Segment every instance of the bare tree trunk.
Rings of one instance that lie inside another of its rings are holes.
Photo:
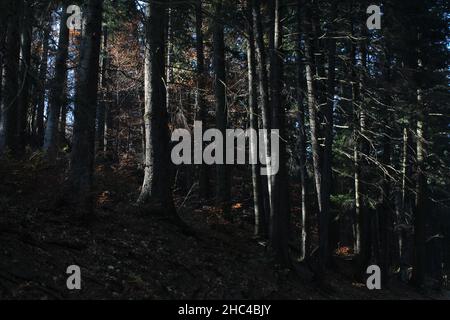
[[[261,13],[260,2],[256,0],[252,0],[253,16],[254,29],[255,33],[256,52],[258,63],[258,71],[257,69],[258,76],[260,97],[261,102],[262,128],[264,131],[263,137],[266,154],[266,163],[268,163],[268,159],[270,152],[270,145],[267,133],[271,126],[269,99],[269,88],[267,71],[266,66],[267,61],[266,50],[264,42],[264,32]],[[264,233],[268,235],[270,216],[272,194],[271,189],[270,176],[264,176],[262,179],[262,188],[264,203],[264,210],[265,218]]]
[[[177,215],[173,201],[170,168],[170,161],[168,115],[166,103],[165,68],[165,44],[164,27],[165,5],[159,2],[154,1],[150,1],[148,8],[146,26],[145,63],[145,116],[144,114],[146,143],[145,144],[145,174],[140,196],[138,200],[139,204],[144,205],[149,204],[158,206],[165,211],[167,215],[173,217]]]
[[[303,96],[304,79],[305,73],[301,57],[302,47],[301,49],[302,35],[302,20],[303,0],[298,0],[297,5],[297,10],[296,14],[298,39],[297,40],[297,106],[297,120],[299,128],[299,146],[300,178],[301,194],[302,226],[301,239],[300,243],[301,251],[300,259],[304,260],[309,253],[307,244],[309,235],[309,230],[307,204],[307,182],[308,180],[306,150],[306,142],[307,138],[305,124],[305,108]]]
[[[23,15],[21,23],[21,55],[19,75],[20,75],[19,85],[20,85],[18,98],[17,133],[17,155],[24,155],[27,135],[27,131],[28,109],[29,99],[31,63],[31,53],[32,31],[32,13],[29,1],[25,0],[23,6]]]
[[[197,0],[195,5],[196,23],[196,43],[197,65],[197,77],[196,100],[199,120],[203,123],[203,127],[202,137],[207,125],[207,111],[204,97],[206,89],[206,76],[204,56],[204,43],[202,26],[203,28],[203,19],[202,4],[201,0]],[[210,191],[210,178],[209,167],[204,163],[199,166],[199,186],[200,196],[204,198],[208,198],[211,196]]]
[[[290,229],[289,226],[290,219],[289,196],[287,166],[287,157],[286,144],[287,138],[285,130],[285,113],[284,100],[282,95],[283,85],[283,43],[282,39],[283,35],[282,24],[285,3],[281,0],[274,0],[274,27],[273,38],[274,50],[271,62],[271,74],[273,78],[272,89],[272,129],[279,129],[280,138],[278,159],[270,159],[278,163],[279,169],[277,173],[270,171],[273,175],[271,180],[272,188],[271,227],[271,244],[274,250],[277,261],[287,267],[290,263],[288,246]]]
[[[101,76],[100,82],[101,86],[101,100],[98,104],[97,117],[97,126],[96,130],[97,150],[100,152],[104,152],[105,146],[105,125],[106,121],[107,101],[108,97],[107,92],[107,71],[109,66],[108,49],[108,30],[106,25],[103,26],[102,47]]]
[[[249,25],[248,31],[249,35],[247,48],[248,70],[249,108],[250,128],[255,134],[250,137],[250,152],[252,161],[252,176],[253,198],[254,207],[255,225],[254,233],[256,237],[260,237],[264,235],[265,216],[264,211],[262,188],[262,183],[260,171],[260,166],[258,162],[258,139],[259,137],[257,133],[258,127],[258,117],[257,88],[255,79],[256,73],[256,56],[254,31],[253,27],[252,6],[252,0],[247,0],[248,21]]]
[[[214,82],[216,109],[216,127],[222,134],[224,138],[226,135],[227,122],[228,113],[226,99],[226,85],[225,54],[224,31],[224,27],[221,21],[222,17],[223,2],[220,0],[215,3],[214,8],[213,35],[213,44],[214,74],[215,72]],[[224,164],[218,164],[216,167],[216,177],[217,191],[216,195],[218,204],[222,209],[224,214],[228,216],[230,209],[230,178],[227,172],[227,166]],[[226,155],[225,143],[224,145],[223,155]]]
[[[8,21],[9,18],[7,13],[8,9],[9,3],[8,1],[3,1],[1,2],[0,3],[0,106],[1,104],[2,99],[3,79],[3,75],[4,65],[3,65],[5,54],[5,45],[6,37],[7,33]],[[1,122],[1,108],[0,110],[0,124]]]
[[[382,274],[382,282],[386,284],[388,281],[389,273],[391,241],[391,236],[393,228],[393,212],[389,203],[389,197],[391,192],[391,188],[389,176],[386,171],[391,162],[391,155],[392,151],[391,140],[392,133],[391,124],[393,120],[390,112],[389,107],[392,102],[390,95],[389,87],[385,87],[386,91],[384,114],[383,122],[385,127],[385,131],[383,137],[383,151],[381,160],[383,167],[382,189],[380,202],[381,204],[378,213],[379,217],[380,251],[380,266]],[[384,77],[387,84],[391,83],[390,64],[390,60],[389,56],[385,56]]]
[[[427,185],[425,173],[426,149],[425,141],[426,137],[425,133],[426,129],[426,108],[423,99],[423,93],[419,84],[417,91],[417,114],[416,137],[417,141],[416,158],[416,180],[416,199],[414,215],[414,241],[415,247],[414,270],[413,278],[415,283],[419,288],[423,287],[425,281],[426,263],[426,231],[427,189]],[[418,67],[418,72],[422,71],[422,62],[419,58]]]
[[[332,184],[332,169],[333,155],[332,151],[333,143],[334,108],[335,98],[335,84],[336,46],[336,41],[334,38],[334,30],[331,25],[328,36],[331,38],[327,40],[328,50],[327,97],[327,102],[323,113],[324,133],[324,144],[322,156],[322,171],[321,192],[322,208],[319,220],[319,246],[321,250],[321,259],[323,264],[326,265],[329,263],[332,249],[336,249],[338,239],[330,234],[330,220],[335,221],[331,215],[330,201]],[[331,24],[333,24],[337,9],[337,0],[332,1],[332,15]],[[337,229],[333,223],[333,230]],[[337,233],[333,231],[333,235]]]
[[[365,43],[361,43],[360,47],[361,65],[359,77],[355,77],[353,81],[353,101],[355,121],[355,138],[354,153],[355,175],[355,196],[357,227],[357,242],[359,242],[358,251],[354,252],[358,254],[358,271],[360,275],[365,273],[372,254],[374,233],[371,227],[373,215],[369,215],[367,199],[368,197],[365,178],[367,169],[367,162],[365,158],[369,153],[369,148],[367,138],[367,123],[363,92],[365,75],[367,64],[367,52]],[[352,53],[353,65],[356,69],[356,50],[353,48]]]
[[[42,53],[40,61],[39,73],[38,94],[37,102],[36,121],[36,128],[37,146],[42,148],[44,141],[44,136],[45,132],[44,123],[45,99],[47,81],[48,59],[50,31],[49,29],[51,27],[49,26],[43,30],[43,36]]]
[[[55,162],[58,150],[58,131],[61,108],[66,100],[63,96],[66,92],[64,86],[67,82],[67,63],[69,39],[69,31],[67,27],[67,21],[68,17],[67,10],[67,4],[63,4],[62,9],[62,13],[59,28],[59,35],[58,48],[55,60],[55,75],[51,82],[51,86],[49,96],[48,116],[44,142],[44,149],[50,162]]]
[[[310,9],[311,8],[307,7],[306,17],[310,20],[306,23],[307,29],[305,32],[306,37],[305,40],[305,58],[306,62],[305,67],[305,72],[307,87],[307,97],[309,113],[309,120],[311,136],[311,142],[313,166],[314,178],[319,214],[319,220],[323,209],[322,206],[322,180],[321,157],[321,152],[319,138],[318,106],[316,95],[316,88],[314,78],[314,70],[315,68],[313,60],[314,49],[313,48],[313,39],[315,35],[312,28],[313,22],[311,18]],[[319,281],[322,278],[324,265],[320,261],[317,267],[319,267],[316,273]]]
[[[9,17],[6,38],[6,50],[3,63],[2,96],[1,107],[0,140],[0,155],[9,149],[15,153],[17,145],[16,137],[17,127],[18,95],[19,85],[18,75],[19,71],[20,40],[20,19],[22,12],[22,0],[8,2],[6,5],[8,9],[7,13]]]
[[[78,73],[78,80],[76,86],[76,91],[74,117],[73,148],[71,156],[71,162],[69,176],[72,187],[76,197],[78,197],[79,209],[81,209],[83,214],[89,213],[92,209],[92,204],[91,193],[93,181],[95,138],[95,125],[99,71],[99,59],[100,51],[103,4],[103,0],[89,0],[86,15],[86,24],[82,40]]]
[[[167,22],[166,31],[167,36],[166,44],[167,42],[166,51],[167,51],[166,58],[166,102],[167,110],[172,110],[171,101],[173,74],[172,60],[173,56],[173,47],[172,14],[172,7],[171,0],[167,0],[168,4],[166,19],[167,18],[166,24]]]

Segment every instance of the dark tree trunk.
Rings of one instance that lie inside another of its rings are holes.
[[[313,57],[314,52],[313,47],[314,37],[312,25],[314,23],[310,17],[310,8],[308,5],[306,13],[306,17],[309,21],[304,25],[308,28],[305,31],[305,57],[306,61],[305,68],[305,72],[307,87],[307,97],[309,113],[309,118],[311,137],[312,156],[313,164],[314,179],[319,213],[319,221],[322,211],[322,175],[320,153],[319,131],[318,114],[318,108],[316,96],[316,88],[314,78],[314,69],[315,69]],[[323,263],[319,263],[319,270],[316,271],[319,278],[323,273],[322,267],[324,267]]]
[[[67,20],[69,15],[67,13],[67,4],[63,4],[62,9],[62,13],[59,28],[59,34],[58,47],[55,59],[55,73],[54,77],[51,81],[51,85],[50,89],[49,98],[47,125],[45,133],[44,145],[44,149],[50,162],[54,162],[57,155],[59,134],[58,136],[59,122],[62,106],[67,100],[62,96],[66,93],[65,86],[67,82],[67,63],[69,39],[69,30],[67,27]]]
[[[330,201],[332,182],[332,170],[333,154],[332,150],[333,144],[333,137],[335,89],[336,41],[334,38],[333,25],[337,9],[337,1],[333,0],[331,7],[332,11],[331,17],[331,21],[328,33],[329,39],[327,39],[328,58],[327,91],[327,101],[323,115],[324,139],[323,143],[322,164],[321,198],[322,202],[319,220],[319,235],[320,241],[319,245],[321,252],[321,261],[326,266],[330,261],[331,254],[333,249],[337,249],[337,245],[338,239],[330,234],[330,222],[333,221],[333,230],[336,230],[336,220],[331,215]],[[333,235],[337,233],[333,231]]]
[[[358,274],[364,276],[372,255],[374,233],[371,225],[373,221],[373,214],[369,212],[368,203],[368,196],[366,174],[368,170],[368,166],[366,158],[369,154],[369,147],[367,139],[367,120],[364,99],[363,90],[365,82],[365,76],[367,64],[367,57],[366,42],[360,43],[360,51],[358,54],[354,48],[352,52],[353,67],[357,68],[356,63],[357,55],[361,55],[361,66],[358,77],[355,77],[353,83],[353,102],[355,121],[355,139],[354,152],[355,174],[355,196],[358,237],[359,244],[358,257]]]
[[[258,76],[260,99],[260,107],[262,119],[262,129],[264,130],[263,141],[266,153],[266,164],[270,151],[270,146],[267,134],[271,125],[269,101],[269,88],[267,71],[266,66],[267,59],[266,50],[264,42],[264,32],[261,13],[260,2],[256,0],[252,0],[253,15],[253,19],[255,35],[256,52],[258,64],[257,70]],[[270,202],[272,197],[271,193],[270,176],[265,176],[261,178],[262,180],[262,188],[264,203],[265,224],[263,227],[263,232],[267,235],[269,231],[270,211]]]
[[[415,246],[414,269],[413,279],[417,287],[421,288],[424,287],[426,267],[426,227],[427,193],[427,185],[425,172],[426,150],[425,141],[426,137],[425,133],[427,124],[426,119],[426,114],[425,105],[423,101],[423,93],[420,87],[417,90],[417,114],[416,135],[417,139],[416,160],[416,200],[414,214],[414,242]],[[422,68],[421,62],[419,62],[419,69]]]
[[[0,140],[0,155],[8,149],[15,153],[17,150],[17,143],[16,139],[17,125],[18,101],[19,85],[19,81],[18,77],[19,71],[20,41],[20,25],[22,10],[22,0],[8,2],[6,5],[8,9],[7,13],[9,17],[6,36],[6,43],[5,54],[3,62],[2,96],[1,107]]]
[[[197,0],[195,8],[196,20],[196,43],[197,65],[197,77],[196,100],[199,120],[203,123],[203,134],[207,125],[207,110],[204,97],[206,89],[206,76],[205,65],[204,50],[203,29],[202,31],[203,23],[203,19],[202,4],[201,0]],[[210,175],[208,166],[202,163],[199,167],[199,186],[200,196],[206,199],[211,196],[210,187]]]
[[[307,186],[308,176],[307,172],[306,143],[307,136],[306,134],[305,109],[303,93],[305,72],[304,71],[303,62],[301,57],[302,47],[301,49],[302,33],[302,20],[303,0],[298,0],[297,7],[297,30],[298,34],[297,45],[297,103],[297,120],[299,128],[299,138],[298,147],[299,151],[300,173],[301,198],[302,222],[301,243],[300,241],[301,252],[300,259],[304,260],[309,253],[307,244],[309,235],[308,229],[309,227],[308,222],[307,199]]]
[[[21,33],[21,55],[19,75],[20,76],[19,85],[18,107],[17,124],[17,151],[18,155],[24,155],[27,136],[27,125],[29,101],[29,94],[31,79],[31,53],[32,31],[32,13],[29,1],[25,1],[23,5],[23,15],[21,23],[22,32]]]
[[[170,157],[169,140],[168,115],[166,104],[165,69],[165,35],[164,37],[165,6],[161,2],[151,1],[149,2],[146,30],[145,63],[145,116],[144,114],[146,143],[145,144],[145,174],[140,196],[138,202],[142,205],[150,204],[158,206],[172,217],[176,215],[176,211],[173,201],[170,168]]]
[[[6,50],[5,43],[7,31],[8,21],[9,18],[7,14],[9,4],[8,1],[4,1],[0,2],[0,105],[2,100],[3,78],[3,71],[4,67],[3,65],[5,53]],[[1,122],[1,108],[0,110],[0,124]]]
[[[214,81],[214,86],[216,109],[216,128],[221,132],[223,137],[226,137],[227,120],[226,85],[225,51],[224,34],[224,26],[221,21],[222,17],[223,1],[220,0],[215,3],[214,8],[213,37]],[[218,206],[222,208],[224,214],[227,216],[230,210],[230,178],[228,174],[227,165],[223,164],[216,164],[216,182],[217,186],[216,195]],[[224,145],[223,153],[225,161],[226,150],[225,142]]]
[[[48,60],[49,46],[50,30],[50,26],[46,26],[43,32],[42,54],[40,59],[39,74],[38,78],[37,91],[38,96],[37,98],[36,123],[36,142],[38,147],[42,147],[44,142],[44,133],[45,135],[44,121],[45,101],[47,80]]]
[[[99,61],[101,37],[101,32],[103,5],[103,0],[89,0],[86,14],[86,22],[81,44],[76,91],[74,117],[73,146],[69,176],[75,195],[78,199],[79,208],[84,215],[92,210],[91,191],[93,180],[95,137],[95,123],[99,74]]]
[[[393,119],[390,113],[389,106],[392,104],[391,93],[387,85],[385,88],[385,104],[383,122],[386,131],[384,133],[382,140],[383,150],[381,160],[383,167],[382,185],[382,190],[380,202],[380,209],[378,213],[379,217],[380,250],[380,266],[382,274],[382,281],[385,285],[388,283],[390,259],[391,241],[391,236],[393,228],[393,212],[390,205],[389,198],[391,191],[390,179],[386,169],[391,165],[391,155],[392,151],[391,140],[392,133],[391,126]],[[389,56],[385,56],[384,77],[387,84],[391,83],[390,64],[390,60]]]
[[[258,154],[258,114],[259,116],[257,98],[257,85],[255,80],[256,74],[256,62],[255,41],[253,25],[252,8],[252,0],[247,0],[248,20],[249,25],[248,32],[249,38],[247,48],[248,70],[249,110],[250,129],[254,132],[254,135],[250,137],[250,149],[251,159],[253,159],[252,166],[252,176],[253,198],[254,207],[255,225],[254,233],[256,237],[260,237],[264,235],[265,216],[264,211],[262,188],[262,183]]]
[[[284,101],[282,93],[283,87],[283,43],[282,39],[283,35],[282,24],[285,3],[281,0],[274,0],[274,29],[273,36],[274,50],[271,61],[271,73],[273,78],[272,91],[272,129],[279,129],[279,152],[278,159],[270,159],[277,162],[279,167],[278,173],[274,174],[271,179],[273,196],[272,196],[271,219],[271,243],[277,259],[279,263],[286,265],[290,264],[288,245],[289,239],[289,224],[290,220],[289,199],[287,167],[287,157],[286,146],[287,136],[285,130],[285,110]]]

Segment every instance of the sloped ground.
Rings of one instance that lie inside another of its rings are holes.
[[[132,207],[139,188],[140,176],[138,171],[131,166],[116,168],[99,167],[97,171],[97,201],[96,218],[89,226],[80,224],[74,215],[70,206],[64,206],[58,199],[63,181],[63,170],[46,166],[40,159],[33,159],[25,164],[0,161],[0,299],[416,299],[445,298],[434,291],[425,296],[418,294],[407,285],[395,282],[391,284],[390,289],[373,292],[340,273],[329,274],[330,287],[325,291],[317,288],[306,268],[299,266],[297,272],[281,269],[273,264],[264,244],[252,239],[250,209],[247,205],[249,195],[233,206],[233,222],[225,221],[213,206],[202,204],[190,192],[176,199],[180,215],[195,232],[186,232],[166,221],[163,215],[139,212]],[[74,292],[66,289],[66,268],[73,264],[81,266],[82,275],[82,290]]]

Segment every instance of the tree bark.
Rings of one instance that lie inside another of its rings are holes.
[[[195,5],[196,25],[196,43],[197,65],[196,71],[197,73],[197,77],[196,100],[199,120],[203,123],[203,127],[202,137],[207,125],[207,110],[204,97],[206,89],[206,77],[204,53],[203,26],[203,19],[202,4],[201,0],[197,0]],[[211,196],[210,191],[210,175],[208,166],[204,163],[199,166],[199,189],[201,197],[207,199]]]
[[[58,150],[58,132],[61,109],[66,100],[63,96],[66,92],[64,87],[67,82],[67,63],[69,39],[69,30],[67,27],[67,20],[69,16],[67,13],[67,4],[63,4],[59,28],[59,34],[58,47],[55,59],[55,75],[51,82],[51,86],[49,96],[48,116],[44,142],[44,150],[50,162],[55,162]]]
[[[99,71],[99,59],[100,51],[103,4],[103,0],[89,0],[87,8],[85,29],[82,38],[78,71],[78,78],[76,86],[75,108],[74,113],[73,150],[72,149],[69,179],[74,193],[79,200],[78,204],[82,214],[87,214],[91,212],[92,208],[92,202],[91,193],[93,181],[95,138],[95,125]]]
[[[105,129],[107,105],[108,96],[107,91],[108,91],[107,86],[108,77],[107,72],[109,67],[108,48],[108,30],[107,25],[103,26],[102,46],[101,75],[100,81],[101,87],[101,100],[98,104],[97,117],[96,137],[97,143],[97,149],[100,153],[105,151]]]
[[[17,155],[24,155],[27,136],[27,125],[28,115],[30,82],[31,62],[31,53],[32,31],[32,19],[31,4],[26,0],[23,4],[23,15],[21,23],[21,54],[19,75],[20,75],[19,85],[20,85],[18,98],[17,133]]]
[[[20,41],[20,25],[22,10],[22,0],[11,1],[6,4],[8,9],[7,13],[9,17],[6,35],[6,50],[3,63],[2,97],[1,106],[0,141],[0,154],[4,153],[7,148],[15,153],[17,146],[16,136],[17,128],[18,97],[19,89],[19,81],[18,77],[19,71]]]
[[[298,0],[297,5],[296,20],[297,18],[297,31],[298,35],[297,44],[297,82],[296,86],[297,94],[297,120],[299,128],[299,138],[298,147],[299,151],[300,173],[301,201],[301,207],[302,215],[301,219],[302,223],[301,239],[300,244],[301,250],[300,259],[304,260],[309,253],[308,250],[308,241],[309,233],[307,201],[307,187],[308,175],[307,171],[306,144],[307,135],[306,134],[305,111],[304,98],[303,93],[305,72],[304,71],[303,61],[301,57],[302,47],[301,49],[302,35],[302,24],[303,16],[302,18],[303,0]]]
[[[274,27],[273,38],[274,50],[271,61],[271,73],[273,78],[272,91],[272,129],[279,129],[279,152],[278,159],[270,159],[278,162],[279,168],[278,172],[271,177],[272,189],[271,224],[271,244],[274,250],[277,261],[285,266],[289,266],[290,262],[288,246],[290,227],[289,229],[290,216],[287,165],[287,155],[286,146],[287,136],[285,130],[285,110],[284,101],[282,93],[283,87],[283,36],[282,21],[284,17],[285,3],[281,0],[274,0]]]
[[[425,141],[426,137],[425,133],[427,124],[426,119],[426,108],[423,99],[423,95],[422,88],[418,84],[417,93],[417,106],[416,143],[416,200],[414,214],[414,242],[415,246],[414,269],[413,279],[417,287],[421,288],[424,287],[426,267],[426,232],[427,188],[426,176],[425,174],[426,148]],[[420,72],[422,68],[422,62],[419,58],[418,67],[418,72]]]
[[[175,207],[173,202],[171,185],[169,140],[168,115],[166,103],[165,68],[165,46],[164,25],[165,7],[162,3],[151,0],[147,9],[145,56],[145,113],[144,117],[145,125],[145,175],[138,203],[142,205],[150,204],[158,206],[165,211],[168,215],[172,217],[176,215]]]
[[[252,0],[247,0],[248,21],[249,25],[248,32],[247,56],[248,62],[248,70],[249,110],[250,129],[256,134],[250,137],[250,149],[251,159],[253,159],[252,166],[252,176],[253,198],[255,222],[254,234],[256,237],[260,237],[264,235],[265,216],[264,211],[262,188],[262,183],[260,171],[260,166],[258,162],[258,121],[259,111],[258,113],[257,92],[257,87],[255,79],[256,73],[256,60],[255,39],[253,26],[252,7]]]
[[[267,164],[270,151],[270,145],[267,133],[271,126],[269,99],[269,91],[268,76],[266,66],[267,61],[266,48],[264,42],[264,32],[261,13],[260,2],[256,0],[252,0],[253,15],[253,19],[255,35],[256,53],[258,65],[257,69],[259,86],[261,116],[262,120],[263,138],[263,142],[266,153],[265,156]],[[264,233],[268,235],[269,229],[270,213],[272,193],[270,180],[271,176],[265,176],[261,178],[262,180],[262,188],[264,203],[264,210],[265,218]]]
[[[226,80],[224,30],[224,26],[221,20],[222,18],[223,0],[218,0],[214,5],[213,38],[213,48],[214,82],[214,88],[216,108],[216,127],[221,133],[224,138],[226,135],[227,122],[228,113],[226,99]],[[216,195],[218,206],[222,209],[225,216],[227,216],[230,212],[230,178],[228,174],[227,165],[223,164],[216,164],[216,182],[217,186]],[[223,155],[226,156],[226,148],[224,143]]]
[[[38,89],[37,107],[36,116],[36,128],[37,146],[42,148],[44,141],[44,133],[45,135],[44,121],[45,101],[47,80],[48,60],[49,47],[50,29],[50,24],[43,31],[42,55],[40,59],[39,74],[38,78],[39,80],[38,85],[37,83]]]

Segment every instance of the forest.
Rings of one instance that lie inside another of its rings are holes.
[[[450,4],[444,0],[157,0],[0,0],[0,300],[33,299],[271,300],[450,299],[450,93],[449,88]]]

